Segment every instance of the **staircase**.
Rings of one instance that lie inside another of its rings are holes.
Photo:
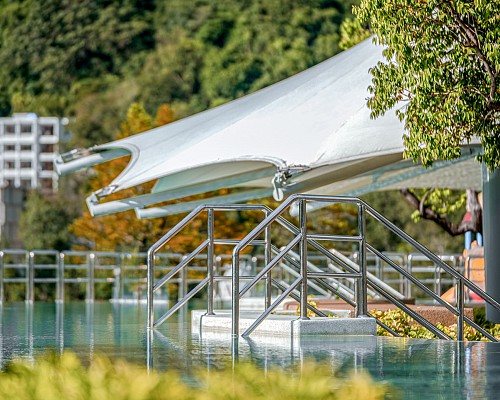
[[[367,271],[366,259],[368,254],[387,264],[394,271],[427,295],[436,303],[457,317],[457,338],[463,340],[464,324],[470,325],[493,342],[498,340],[464,314],[464,299],[466,289],[494,307],[500,310],[500,304],[479,287],[361,200],[353,197],[304,195],[299,194],[291,196],[274,211],[263,205],[201,206],[194,210],[148,250],[148,330],[158,327],[199,292],[207,286],[207,315],[214,315],[214,282],[231,279],[231,329],[233,337],[239,336],[240,299],[258,285],[265,286],[265,310],[242,335],[247,337],[287,298],[292,297],[300,303],[300,319],[308,320],[308,310],[321,317],[327,316],[308,302],[308,293],[313,290],[324,295],[336,296],[355,308],[356,317],[368,316],[368,297],[383,299],[407,314],[438,337],[447,340],[451,338],[405,304],[404,295]],[[418,252],[452,278],[456,285],[456,301],[452,303],[445,300],[390,257],[373,247],[366,238],[365,225],[369,217],[412,246]],[[310,233],[307,226],[307,205],[317,202],[329,204],[344,204],[357,210],[357,230],[355,234],[346,235]],[[199,218],[206,218],[207,238],[166,275],[158,277],[155,265],[155,254],[184,228]],[[206,255],[207,274],[203,280],[155,321],[154,293],[185,269],[194,258]],[[214,212],[243,211],[249,210],[261,212],[264,219],[242,240],[215,238]],[[264,264],[258,273],[251,275],[240,275],[240,261],[250,247],[255,248],[264,247]],[[219,245],[234,246],[232,254],[232,276],[216,275],[214,265],[214,248]],[[347,243],[358,248],[356,261],[351,260],[335,249],[339,243]],[[277,229],[286,231],[291,238],[285,246],[277,247],[273,242],[271,233]],[[329,259],[328,269],[320,268],[309,260],[308,255],[311,249]],[[298,225],[293,224],[282,216],[291,209],[298,210]],[[285,272],[292,278],[288,281],[276,278],[278,271]],[[395,336],[399,335],[378,319],[376,323]],[[280,294],[272,303],[271,294],[274,287]]]

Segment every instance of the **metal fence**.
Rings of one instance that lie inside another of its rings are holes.
[[[145,299],[147,282],[147,253],[70,251],[3,249],[0,253],[0,299],[3,303],[6,299],[6,290],[11,285],[16,285],[18,291],[22,292],[27,303],[38,300],[38,287],[42,284],[46,285],[46,290],[53,291],[53,297],[58,302],[64,301],[68,286],[77,286],[73,293],[77,292],[88,301],[94,301],[96,297],[96,287],[107,288],[103,292],[110,294],[103,299],[111,299],[117,301],[136,301]],[[385,255],[404,269],[417,277],[436,293],[443,294],[457,283],[437,265],[415,253],[386,252]],[[393,269],[379,258],[367,254],[367,271],[383,281],[408,298],[415,298],[425,301],[425,294],[400,274],[394,274]],[[172,280],[173,285],[167,286],[156,298],[182,298],[188,291],[188,286],[200,283],[206,270],[206,257],[199,257],[197,261],[186,270],[181,271],[176,279]],[[470,256],[464,257],[458,254],[439,255],[443,261],[473,281],[484,281],[484,270],[475,264],[476,259]],[[177,253],[158,253],[156,257],[156,269],[159,274],[168,272],[182,260],[185,255]],[[242,255],[242,267],[253,275],[264,266],[264,255]],[[231,255],[221,254],[215,256],[215,267],[218,274],[230,274]],[[322,269],[327,268],[330,259],[320,254],[310,254],[309,261]],[[219,283],[215,289],[215,297],[220,300],[231,300],[226,283]],[[357,252],[344,254],[355,262],[358,256]],[[252,294],[263,295],[258,288]],[[278,280],[283,280],[284,276],[276,276]],[[287,273],[280,269],[279,274]]]
[[[110,252],[70,251],[40,250],[4,249],[0,251],[0,301],[4,302],[7,298],[6,293],[11,285],[15,285],[18,292],[22,292],[27,302],[33,302],[38,299],[39,285],[44,284],[47,290],[51,292],[57,303],[65,300],[68,285],[78,286],[73,292],[82,295],[86,301],[94,301],[96,297],[96,287],[107,288],[104,292],[110,294],[105,299],[120,301],[132,301],[145,300],[147,279],[147,253]],[[175,287],[166,287],[157,297],[167,299],[171,296],[181,298],[187,291],[189,285],[199,283],[202,278],[196,277],[197,273],[207,270],[200,256],[198,262],[191,266],[178,277],[172,281]],[[183,259],[184,255],[176,253],[161,253],[156,255],[158,273],[168,272]],[[216,260],[217,268],[222,272],[227,255],[217,255]],[[257,257],[246,256],[248,267],[256,269]],[[172,288],[175,292],[169,293]]]

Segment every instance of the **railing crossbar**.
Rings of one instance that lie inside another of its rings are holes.
[[[391,295],[382,288],[376,284],[375,285],[372,281],[371,286],[377,291],[403,311],[410,316],[420,324],[437,336],[442,339],[451,340],[451,338],[447,335],[441,331],[435,326],[427,320],[414,311],[402,302],[397,299]]]
[[[287,272],[294,276],[295,278],[300,277],[300,273],[295,269],[289,266],[285,263],[283,261],[280,263],[280,267],[284,269]],[[308,279],[308,286],[309,286],[313,289],[314,289],[321,294],[327,296],[329,295],[328,290],[325,290],[321,287],[315,283],[311,282]],[[316,281],[314,278],[312,280]]]
[[[286,290],[290,285],[286,284],[285,282],[281,282],[281,283],[273,279],[272,281],[273,285],[282,291],[282,292]],[[321,317],[329,317],[324,313],[310,304],[307,305],[308,310],[312,311],[313,312],[317,315]],[[294,289],[289,295],[296,301],[300,304],[300,296],[297,289]]]
[[[467,324],[475,329],[490,340],[494,342],[498,342],[499,340],[492,335],[487,331],[476,323],[466,316],[464,314],[464,322],[468,323]]]

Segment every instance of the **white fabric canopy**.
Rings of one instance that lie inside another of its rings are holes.
[[[108,186],[93,194],[87,201],[92,214],[96,215],[136,208],[140,217],[160,216],[169,210],[150,209],[140,210],[157,203],[226,187],[246,186],[250,190],[217,200],[223,202],[243,201],[273,194],[280,199],[283,193],[304,192],[323,187],[324,193],[339,192],[334,183],[351,181],[353,189],[370,186],[367,173],[400,162],[403,149],[403,125],[392,112],[375,120],[370,120],[370,112],[366,105],[371,77],[368,70],[382,60],[382,48],[368,40],[314,67],[269,87],[221,106],[147,132],[92,148],[85,152],[75,151],[61,156],[56,162],[57,172],[64,173],[87,167],[130,153],[131,159],[126,169]],[[111,193],[147,182],[158,179],[152,194],[118,201],[99,203],[100,199]]]

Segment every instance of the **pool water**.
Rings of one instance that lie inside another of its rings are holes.
[[[112,358],[122,358],[136,364],[149,365],[158,370],[177,369],[188,381],[198,368],[213,369],[225,368],[232,360],[230,335],[202,334],[191,331],[189,310],[185,309],[159,328],[153,337],[152,345],[148,346],[145,324],[147,308],[143,305],[131,304],[113,304],[105,302],[92,304],[80,303],[50,304],[38,303],[29,306],[22,303],[7,303],[1,309],[0,344],[0,367],[14,358],[34,359],[48,350],[59,352],[70,350],[78,354],[84,363],[88,363],[96,354],[104,354]],[[302,342],[300,346],[288,339],[256,338],[249,340],[240,339],[238,352],[239,360],[250,360],[265,369],[273,367],[287,369],[292,366],[300,366],[305,360],[312,359],[320,361],[337,373],[343,374],[353,369],[368,371],[374,379],[386,381],[398,388],[404,399],[416,399],[424,396],[430,399],[500,399],[500,344],[481,342],[453,342],[449,341],[379,337],[323,338],[313,337]]]

